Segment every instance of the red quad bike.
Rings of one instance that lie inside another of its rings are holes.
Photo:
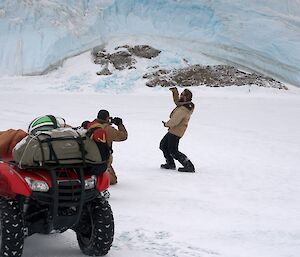
[[[102,256],[107,254],[111,247],[114,234],[114,223],[113,214],[110,205],[101,193],[109,187],[109,173],[106,171],[100,175],[87,175],[85,171],[86,167],[83,165],[60,165],[21,169],[12,161],[0,161],[0,256],[7,257],[15,256],[18,257],[22,255],[24,240],[27,237],[36,233],[48,234],[57,232],[61,233],[69,229],[75,230],[79,246],[82,252],[87,255],[94,256]]]

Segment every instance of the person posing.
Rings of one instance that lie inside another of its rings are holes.
[[[90,122],[86,121],[81,125],[89,131],[92,131],[91,138],[95,141],[101,143],[106,142],[110,150],[110,154],[108,162],[108,170],[110,174],[110,184],[112,185],[117,183],[117,177],[115,172],[112,166],[112,143],[115,141],[123,141],[127,139],[128,135],[127,131],[125,127],[121,118],[116,117],[111,120],[110,115],[107,110],[99,110],[97,117],[94,121]],[[114,124],[117,126],[117,129],[111,125]],[[103,134],[103,130],[105,131],[105,135]],[[105,137],[107,138],[102,138]]]
[[[166,163],[161,165],[161,169],[169,169],[176,170],[174,159],[180,162],[184,166],[177,169],[181,172],[196,172],[193,164],[187,157],[187,156],[178,150],[179,142],[183,136],[186,130],[191,116],[193,112],[195,107],[192,101],[192,93],[190,90],[186,89],[179,95],[177,88],[174,87],[169,90],[171,90],[173,95],[173,99],[176,106],[170,115],[170,119],[166,122],[162,121],[164,126],[168,128],[168,132],[162,139],[160,143],[160,147],[166,160]]]

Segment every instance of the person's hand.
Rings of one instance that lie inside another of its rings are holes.
[[[112,119],[112,123],[118,126],[122,124],[123,123],[121,118],[117,117],[116,117]]]

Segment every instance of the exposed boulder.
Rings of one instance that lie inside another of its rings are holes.
[[[128,51],[132,54],[138,57],[150,59],[157,57],[161,52],[161,51],[154,48],[148,45],[136,45],[138,46],[130,47],[129,46]]]
[[[112,54],[107,53],[103,51],[99,51],[94,57],[94,63],[97,64],[103,65],[107,67],[110,63],[118,70],[123,70],[132,66],[136,63],[136,61],[128,51],[119,51]]]
[[[131,54],[126,51],[118,51],[118,52],[111,54],[109,57],[110,62],[112,63],[117,70],[123,70],[130,67],[136,63],[136,61],[132,56]]]
[[[157,57],[161,52],[161,51],[154,48],[148,45],[137,45],[132,47],[128,45],[123,45],[125,46],[119,46],[114,49],[117,50],[121,48],[126,48],[132,55],[143,58],[151,59]]]
[[[132,46],[125,45],[123,46],[119,46],[114,49],[117,50],[123,48],[126,50],[121,50],[111,54],[106,52],[105,50],[101,50],[97,51],[93,50],[92,53],[94,57],[94,63],[106,66],[106,70],[109,64],[111,64],[118,70],[131,69],[135,68],[134,65],[137,61],[134,57],[146,58],[149,59],[157,57],[161,51],[147,45],[142,45]],[[106,72],[98,72],[97,75],[107,75],[107,69]]]

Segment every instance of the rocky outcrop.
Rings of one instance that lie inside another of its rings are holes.
[[[205,66],[199,65],[193,65],[185,68],[180,69],[168,70],[158,70],[152,73],[145,74],[143,77],[149,80],[145,84],[150,87],[161,86],[167,87],[172,86],[202,86],[217,87],[234,86],[255,85],[265,87],[271,87],[281,89],[288,89],[284,84],[269,77],[254,73],[249,73],[239,70],[234,67],[226,65]]]
[[[262,87],[269,87],[281,89],[288,89],[284,84],[269,77],[256,73],[244,72],[232,66],[226,65],[203,66],[198,64],[192,65],[189,63],[187,59],[183,58],[182,61],[186,67],[179,69],[163,69],[158,65],[156,65],[148,68],[155,71],[140,76],[147,80],[146,86],[151,87],[160,86],[164,87],[179,86],[185,87],[196,86],[222,87],[229,86],[235,86],[256,85]],[[99,50],[93,51],[94,61],[96,64],[100,64],[103,68],[96,74],[104,76],[111,75],[113,71],[109,69],[113,66],[115,70],[133,69],[137,68],[135,66],[140,58],[151,59],[156,57],[162,52],[148,45],[138,45],[134,46],[124,45],[123,46],[119,46],[114,49],[116,52],[112,53],[108,53],[104,50]]]
[[[94,60],[95,64],[99,64],[105,66],[106,71],[105,73],[101,72],[96,73],[99,75],[111,75],[107,72],[109,64],[112,64],[115,69],[120,70],[136,68],[133,66],[137,62],[135,57],[137,57],[149,59],[157,57],[161,51],[147,45],[139,45],[132,47],[127,45],[123,45],[125,46],[120,46],[115,48],[115,50],[124,49],[111,54],[104,51],[105,50],[94,53]]]

